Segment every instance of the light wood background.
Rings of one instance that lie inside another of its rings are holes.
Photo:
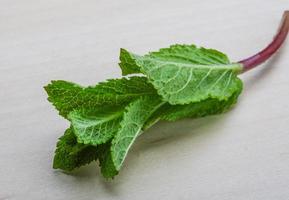
[[[84,200],[97,199],[117,199],[124,200],[147,199],[156,200],[160,199],[229,200],[289,200],[289,52],[288,40],[277,56],[259,68],[241,76],[245,86],[244,90],[235,109],[223,115],[196,120],[184,120],[174,123],[159,123],[141,136],[131,150],[120,175],[112,181],[105,181],[100,175],[96,163],[85,167],[70,175],[52,169],[52,160],[57,139],[68,125],[46,100],[46,95],[42,87],[53,79],[63,79],[77,82],[84,85],[90,85],[108,78],[119,77],[118,60],[119,48],[123,47],[140,54],[176,43],[192,43],[206,47],[215,48],[227,53],[233,62],[255,53],[270,42],[277,29],[283,10],[289,8],[289,0],[221,0],[217,1],[199,0],[180,0],[176,1],[160,0],[123,0],[119,1],[105,0],[0,0],[0,196],[0,200],[47,199],[80,199]]]

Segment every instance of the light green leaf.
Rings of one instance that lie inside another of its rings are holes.
[[[151,52],[146,56],[150,57],[154,57],[161,60],[166,61],[178,62],[182,63],[191,64],[205,65],[218,64],[229,64],[230,62],[226,55],[214,49],[198,48],[194,45],[173,45],[168,48],[163,48],[156,52]],[[131,53],[124,49],[121,49],[120,54],[120,62],[119,64],[122,70],[123,75],[133,74],[137,73],[141,73],[140,67],[136,63],[135,58],[137,55]]]
[[[143,126],[147,120],[160,106],[164,104],[157,96],[153,97],[144,97],[134,101],[127,107],[122,120],[120,129],[116,134],[112,141],[111,153],[113,162],[117,171],[120,169],[129,150],[131,146],[137,137],[140,133]]]
[[[66,118],[71,111],[76,110],[83,108],[93,109],[99,106],[108,105],[122,105],[127,103],[141,96],[155,94],[156,92],[152,85],[148,83],[146,77],[130,77],[132,78],[111,79],[100,83],[95,86],[83,87],[77,84],[70,82],[60,80],[56,81],[52,81],[51,83],[44,87],[48,95],[48,99],[56,108],[59,112],[59,114]]]
[[[229,61],[225,55],[215,50],[202,48],[197,48],[192,45],[175,45],[168,48],[162,49],[158,52],[154,52],[144,56],[140,56],[130,53],[125,50],[121,50],[121,67],[124,74],[131,72],[136,73],[140,72],[147,76],[148,80],[152,83],[160,96],[166,101],[173,105],[180,104],[187,104],[201,101],[209,98],[213,98],[221,100],[226,100],[232,96],[239,88],[242,84],[240,79],[237,78],[237,74],[241,71],[241,65],[236,63],[229,63]],[[129,62],[129,66],[125,64]]]
[[[120,125],[120,121],[121,121],[124,110],[124,106],[103,106],[93,109],[87,109],[75,110],[69,113],[68,118],[71,122],[72,127],[75,134],[79,143],[94,145],[96,145],[104,143],[111,139],[117,131]]]

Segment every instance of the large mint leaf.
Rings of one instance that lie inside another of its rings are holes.
[[[65,131],[65,134],[61,137],[59,139],[55,153],[53,164],[53,168],[57,169],[61,169],[66,171],[70,171],[74,169],[87,164],[97,159],[98,156],[96,147],[77,143],[77,141],[76,137],[71,129],[70,128]]]
[[[120,128],[116,134],[112,141],[112,145],[111,150],[112,160],[115,166],[116,170],[120,169],[128,152],[128,151],[135,140],[140,133],[143,126],[147,120],[160,106],[164,104],[157,96],[153,97],[146,96],[148,97],[143,97],[138,99],[133,102],[126,108],[126,112],[124,114],[123,119],[120,125]]]
[[[121,62],[120,65],[124,74],[133,73],[143,73],[153,85],[156,89],[158,93],[163,99],[171,104],[187,104],[201,101],[209,98],[213,98],[221,100],[226,100],[238,90],[242,84],[240,79],[237,78],[237,74],[241,71],[241,65],[236,63],[230,63],[227,57],[223,54],[215,50],[202,48],[197,48],[193,45],[174,45],[168,48],[162,49],[158,52],[153,52],[144,56],[139,56],[122,49],[120,57]]]
[[[214,49],[198,48],[194,45],[173,45],[168,48],[163,48],[156,52],[150,52],[147,56],[151,57],[155,57],[162,60],[167,61],[178,62],[190,64],[208,65],[215,64],[229,64],[230,62],[226,55]],[[131,53],[124,49],[121,49],[120,56],[120,62],[119,64],[122,70],[123,75],[125,75],[137,73],[141,73],[140,68],[135,62],[134,56],[138,56]]]
[[[94,109],[87,109],[75,110],[69,113],[68,118],[71,122],[72,127],[75,134],[79,143],[94,145],[96,145],[104,143],[111,139],[117,131],[120,125],[120,121],[121,121],[124,110],[124,106],[102,106]]]
[[[84,108],[93,109],[101,105],[121,105],[129,102],[139,97],[139,96],[155,94],[155,89],[147,81],[146,77],[132,77],[130,78],[112,79],[105,82],[101,82],[95,86],[83,87],[77,84],[70,82],[60,80],[58,81],[52,81],[51,83],[44,87],[48,95],[48,100],[54,105],[61,115],[66,118],[68,114],[73,110]]]

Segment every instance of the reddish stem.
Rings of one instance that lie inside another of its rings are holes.
[[[243,66],[243,71],[241,72],[245,72],[251,69],[252,69],[260,64],[261,64],[271,57],[274,53],[278,50],[285,40],[289,30],[289,11],[285,11],[281,22],[280,27],[276,35],[271,43],[264,49],[258,53],[246,59],[240,61],[237,63],[241,63]]]

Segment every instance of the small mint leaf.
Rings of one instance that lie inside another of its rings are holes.
[[[119,128],[122,117],[124,110],[124,106],[100,106],[92,110],[88,109],[75,110],[69,113],[68,118],[71,122],[71,125],[79,143],[94,145],[102,144],[106,142],[112,138]]]
[[[113,162],[115,166],[116,170],[120,170],[128,151],[135,140],[140,133],[144,124],[147,120],[160,106],[164,104],[157,96],[153,97],[146,96],[148,97],[143,97],[136,100],[127,106],[126,111],[123,116],[123,118],[120,124],[120,128],[116,134],[112,141],[111,152]]]
[[[87,164],[97,159],[98,155],[97,154],[97,148],[95,147],[77,143],[77,141],[76,137],[71,129],[70,128],[65,131],[65,133],[63,136],[59,138],[57,145],[53,162],[53,168],[57,169],[61,169],[67,171],[71,171],[74,169]]]

